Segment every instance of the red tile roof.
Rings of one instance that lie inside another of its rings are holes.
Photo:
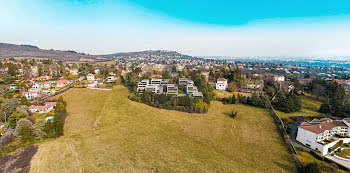
[[[28,108],[30,109],[35,109],[40,110],[44,110],[48,108],[48,106],[33,106],[33,105]]]
[[[50,107],[52,107],[56,105],[58,103],[56,102],[45,102],[45,106],[46,105]]]
[[[68,81],[64,79],[63,80],[59,80],[55,82],[57,83],[68,83]]]
[[[332,120],[328,118],[324,119],[320,119],[322,120],[315,119],[311,122],[321,122],[319,123],[310,124],[308,123],[304,123],[299,127],[304,129],[318,134],[322,133],[327,130],[332,130],[333,128],[341,126],[342,127],[346,126],[346,124],[340,120]]]

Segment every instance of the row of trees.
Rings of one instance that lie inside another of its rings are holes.
[[[182,97],[168,96],[164,95],[166,94],[157,94],[150,92],[145,91],[140,94],[132,93],[129,95],[129,99],[130,99],[134,101],[145,103],[145,104],[159,108],[176,110],[193,113],[206,113],[208,110],[208,104],[206,103],[201,99],[197,98],[191,98],[187,96]]]
[[[222,100],[225,102],[231,104],[242,104],[249,105],[262,108],[269,108],[271,104],[269,98],[262,94],[254,93],[250,96],[247,96],[239,94],[233,94],[232,97],[225,99]]]
[[[250,96],[246,96],[239,94],[233,94],[231,98],[223,99],[224,102],[232,104],[242,104],[249,105],[262,108],[270,108],[271,104],[274,106],[275,109],[288,113],[293,112],[299,111],[301,108],[301,102],[298,96],[292,93],[293,92],[286,94],[282,91],[279,91],[276,95],[274,99],[271,103],[270,98],[267,96],[262,94],[254,93]]]

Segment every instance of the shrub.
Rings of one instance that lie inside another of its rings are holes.
[[[136,95],[135,93],[131,93],[129,96],[129,99],[134,101],[141,102],[142,102],[141,98]]]

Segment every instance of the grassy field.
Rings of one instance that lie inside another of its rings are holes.
[[[240,94],[246,96],[251,96],[251,93],[234,92],[231,92],[225,91],[215,90],[216,95],[217,93],[217,98],[219,98],[219,99],[232,97],[233,94],[237,94],[236,95]]]
[[[313,100],[305,96],[301,96],[302,109],[300,111],[292,113],[285,113],[280,111],[276,111],[280,118],[285,118],[295,116],[303,116],[308,117],[319,116],[323,114],[318,112],[317,112],[321,105],[321,103]]]
[[[65,127],[65,136],[41,144],[37,154],[32,161],[31,172],[150,172],[154,171],[165,172],[297,172],[278,133],[272,119],[266,110],[242,105],[225,105],[217,101],[212,102],[208,114],[193,114],[154,108],[141,103],[130,101],[127,97],[129,93],[125,87],[116,87],[111,91],[103,91],[83,89],[72,89],[62,94],[67,103],[69,115]],[[234,119],[228,116],[232,110],[238,111],[238,116]]]

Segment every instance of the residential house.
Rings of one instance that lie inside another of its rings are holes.
[[[285,77],[282,75],[275,75],[273,79],[274,79],[275,82],[281,82],[285,81]]]
[[[33,85],[34,88],[50,88],[51,87],[51,83],[53,82],[49,81],[45,81],[43,82],[38,82]]]
[[[70,73],[68,74],[73,75],[79,75],[79,73],[78,69],[74,68],[72,69],[70,69]]]
[[[13,90],[17,89],[17,85],[13,84],[11,84],[10,87],[11,90]]]
[[[51,79],[51,77],[49,76],[41,76],[37,78],[36,79],[36,80],[43,81],[45,81]]]
[[[228,86],[227,81],[227,80],[223,78],[219,78],[217,79],[216,88],[218,90],[226,90],[227,86]]]
[[[91,73],[90,73],[86,76],[87,80],[93,81],[94,79],[95,81],[94,75]]]
[[[114,82],[116,80],[115,77],[116,76],[110,76],[108,77],[107,78],[107,82]]]
[[[63,80],[57,80],[56,83],[56,87],[61,88],[69,84],[69,82],[65,79],[61,79]]]
[[[46,106],[37,106],[33,105],[29,107],[29,110],[30,112],[39,114],[51,112],[49,111],[53,110],[48,107],[49,106],[44,105]]]
[[[40,96],[40,93],[38,92],[22,92],[22,95],[26,97],[28,99],[30,99]]]

